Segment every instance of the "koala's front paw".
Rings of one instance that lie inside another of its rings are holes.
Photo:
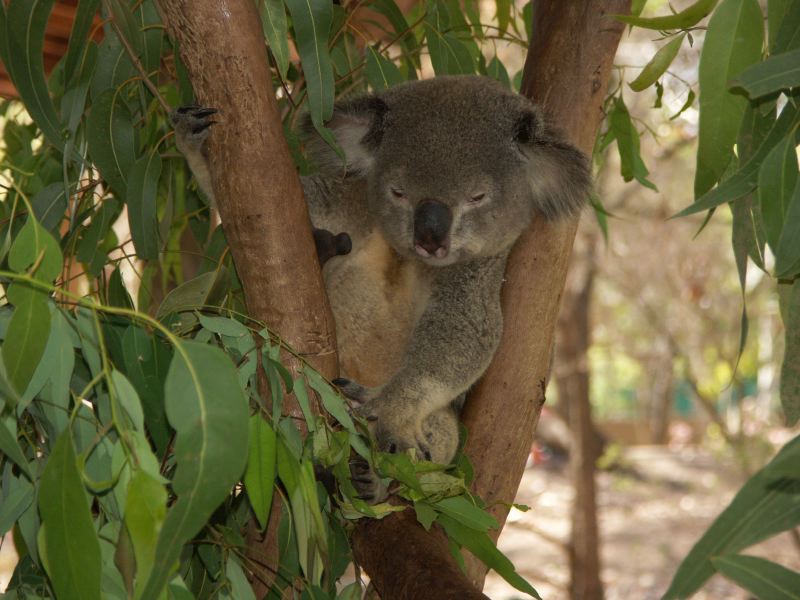
[[[327,230],[314,228],[313,233],[319,262],[322,267],[329,259],[335,256],[349,254],[352,248],[352,242],[350,236],[345,232],[340,233],[335,235],[331,232]]]
[[[218,112],[216,109],[194,105],[187,105],[175,109],[169,116],[176,132],[176,140],[179,148],[182,152],[193,151],[199,151],[208,136],[210,126],[216,123],[211,117]]]
[[[361,457],[357,457],[350,460],[351,480],[357,492],[359,498],[370,504],[375,504],[384,501],[388,496],[388,488],[377,473],[371,469],[366,460]]]

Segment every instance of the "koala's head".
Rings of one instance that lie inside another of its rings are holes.
[[[538,211],[549,220],[576,213],[585,202],[590,182],[589,165],[583,154],[552,132],[543,122],[535,106],[524,97],[509,91],[491,79],[475,76],[458,76],[411,82],[376,94],[337,104],[332,118],[327,124],[346,156],[346,163],[320,139],[309,144],[313,157],[323,170],[367,180],[369,209],[388,240],[400,255],[416,257],[431,265],[442,266],[475,258],[499,255],[513,244]]]

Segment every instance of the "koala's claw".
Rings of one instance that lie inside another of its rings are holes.
[[[195,105],[187,105],[179,107],[170,113],[169,117],[175,129],[179,147],[183,146],[192,147],[200,147],[208,136],[208,128],[217,122],[210,118],[210,117],[218,112],[217,109]]]
[[[381,502],[388,497],[388,488],[377,474],[370,467],[366,460],[360,457],[350,460],[351,480],[358,494],[358,498],[372,504]]]

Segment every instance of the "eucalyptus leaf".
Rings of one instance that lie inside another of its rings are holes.
[[[132,543],[136,561],[137,592],[140,592],[152,569],[158,537],[166,515],[167,505],[167,491],[161,483],[141,470],[136,470],[128,485],[125,518],[125,523]],[[137,598],[142,596],[137,593]]]
[[[645,18],[637,16],[619,15],[613,15],[613,17],[627,24],[643,28],[657,30],[684,29],[694,26],[706,16],[711,13],[718,1],[719,0],[699,0],[685,9],[672,15],[656,17]]]
[[[104,178],[115,192],[125,199],[128,177],[136,158],[136,149],[133,120],[130,110],[120,96],[118,89],[107,89],[94,99],[86,125],[86,134],[90,156]],[[106,55],[102,50],[100,56]]]
[[[169,581],[184,544],[194,536],[226,497],[243,472],[247,458],[248,442],[248,402],[238,384],[236,371],[230,359],[219,348],[182,340],[176,347],[165,385],[165,400],[167,416],[175,431],[175,458],[177,465],[172,487],[177,499],[170,509],[161,529],[155,554],[153,569],[140,597],[157,598]]]
[[[773,600],[800,600],[800,574],[775,563],[759,557],[742,555],[725,555],[718,557],[712,558],[713,565],[722,575],[736,583],[758,598]]]
[[[130,171],[126,199],[128,210],[128,219],[132,238],[137,255],[142,259],[151,260],[157,258],[161,247],[157,216],[157,201],[158,185],[162,169],[162,162],[156,146],[149,153],[135,162]]]
[[[677,55],[686,36],[685,33],[675,37],[660,48],[639,74],[634,81],[630,82],[629,86],[635,91],[641,91],[653,85],[664,73],[669,67]]]
[[[767,60],[747,68],[736,78],[731,83],[731,89],[743,89],[751,99],[757,99],[777,92],[791,89],[800,86],[800,48],[792,51],[771,56]]]
[[[758,177],[758,195],[767,241],[772,250],[776,253],[787,211],[798,180],[798,162],[795,147],[794,132],[790,131],[788,135],[770,151],[761,164]]]
[[[48,458],[39,486],[39,510],[46,533],[46,545],[44,551],[45,565],[56,595],[60,598],[79,598],[83,600],[101,600],[101,556],[97,534],[94,527],[90,508],[79,471],[70,431],[66,429],[59,437]]]
[[[275,482],[277,449],[275,432],[266,420],[258,414],[249,417],[249,442],[248,461],[244,476],[245,487],[250,503],[262,529],[266,528],[271,506]]]
[[[283,0],[259,0],[259,8],[263,30],[276,64],[280,77],[285,80],[289,66],[289,55],[286,12],[284,6]]]

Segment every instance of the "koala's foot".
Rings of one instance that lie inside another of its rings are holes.
[[[169,116],[176,132],[176,141],[180,150],[185,153],[190,152],[199,152],[208,137],[210,126],[216,123],[211,117],[218,112],[216,109],[194,105],[187,105],[175,109]]]
[[[431,460],[432,456],[429,442],[421,427],[421,421],[416,414],[404,415],[400,409],[407,405],[401,401],[396,401],[381,397],[381,388],[368,388],[348,379],[339,378],[332,381],[349,398],[357,404],[353,409],[354,414],[367,420],[377,440],[379,450],[391,453],[400,453],[410,448],[415,448],[420,459]]]
[[[366,460],[361,457],[357,457],[350,460],[350,464],[351,480],[357,492],[359,498],[370,504],[375,504],[384,501],[388,496],[388,488],[377,473],[371,469]]]
[[[344,232],[335,235],[327,230],[314,228],[313,233],[319,262],[322,267],[330,258],[339,255],[345,255],[351,252],[352,246],[352,242],[350,236]]]

